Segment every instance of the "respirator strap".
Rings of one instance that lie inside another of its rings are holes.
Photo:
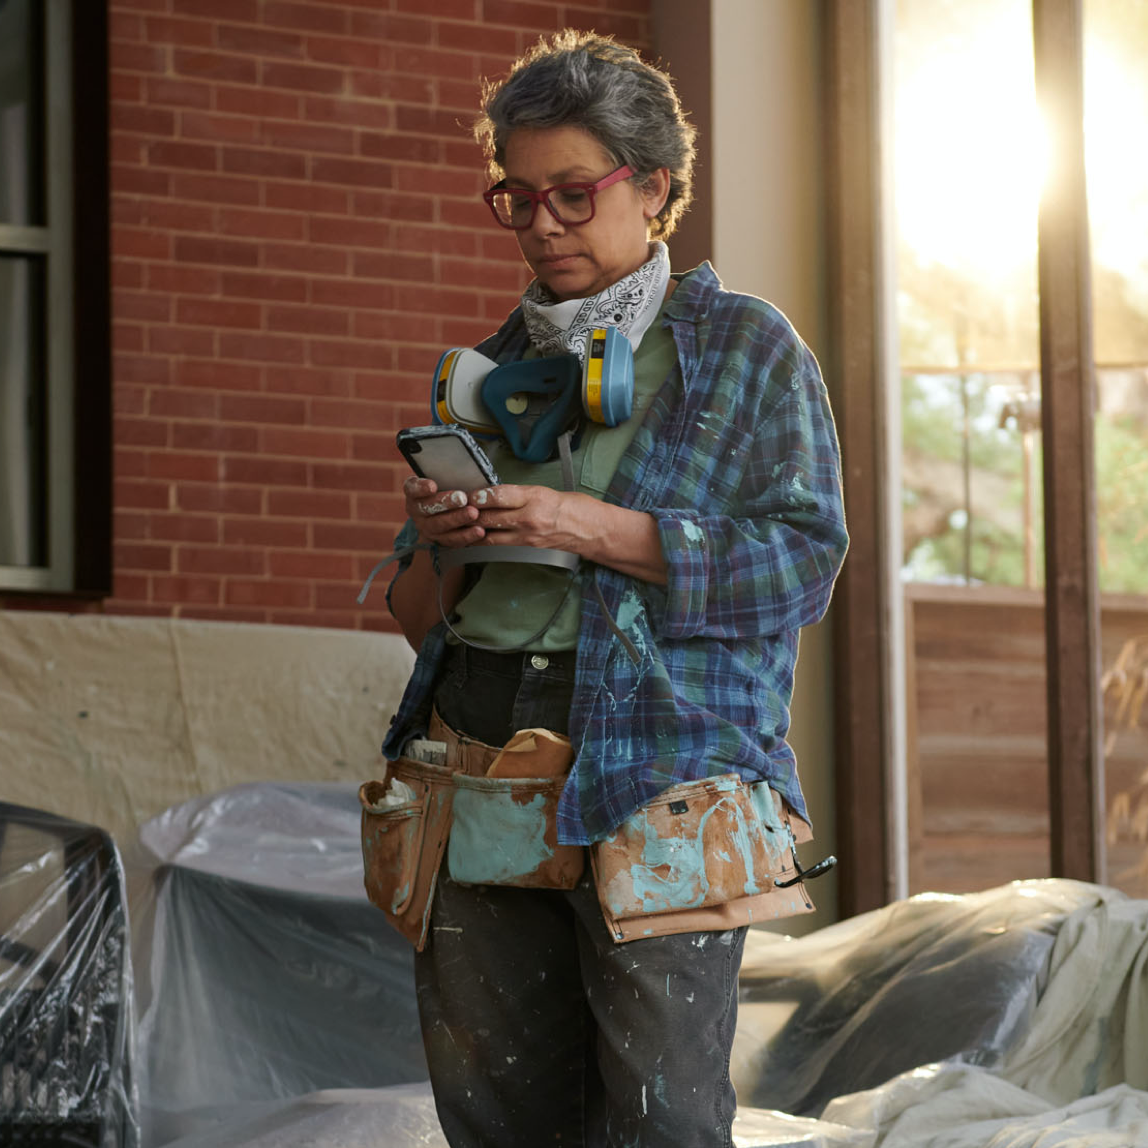
[[[478,546],[459,548],[442,548],[439,552],[439,564],[443,570],[472,563],[509,562],[544,564],[563,568],[574,571],[581,560],[576,553],[558,550],[525,546]]]

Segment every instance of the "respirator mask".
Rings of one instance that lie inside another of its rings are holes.
[[[613,326],[591,330],[583,358],[569,354],[499,365],[475,350],[453,347],[441,356],[434,372],[431,415],[436,423],[457,423],[478,434],[501,434],[519,460],[536,463],[548,461],[560,453],[560,440],[567,434],[576,435],[586,419],[613,428],[630,418],[633,407],[633,353],[630,341]]]

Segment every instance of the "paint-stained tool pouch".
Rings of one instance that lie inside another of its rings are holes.
[[[599,900],[608,928],[616,942],[683,932],[722,930],[814,910],[802,882],[781,889],[776,882],[796,877],[791,846],[795,839],[808,839],[808,826],[788,812],[780,797],[764,784],[745,785],[735,773],[671,787],[631,815],[612,835],[592,846],[591,856]]]
[[[492,762],[485,777],[456,775],[453,820],[448,851],[448,865],[451,879],[461,884],[493,884],[532,888],[573,889],[578,882],[586,862],[583,846],[558,845],[556,817],[558,801],[574,756],[568,739],[547,730],[519,730]]]
[[[385,781],[368,781],[360,788],[362,844],[365,886],[369,899],[382,910],[391,924],[421,951],[425,944],[438,871],[449,832],[454,789],[451,768],[400,757],[388,769]]]

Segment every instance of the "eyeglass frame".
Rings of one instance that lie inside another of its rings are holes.
[[[581,226],[591,221],[596,215],[596,197],[597,193],[636,174],[629,165],[623,164],[596,182],[565,182],[536,191],[528,189],[507,186],[504,179],[483,193],[483,198],[499,225],[508,230],[527,230],[532,226],[537,215],[538,205],[542,204],[556,221],[564,227]],[[562,219],[549,200],[551,193],[568,189],[577,189],[586,192],[590,199],[590,213],[586,219],[570,222]],[[532,210],[529,220],[520,226],[502,221],[495,206],[495,196],[504,193],[510,193],[529,199],[532,203]]]

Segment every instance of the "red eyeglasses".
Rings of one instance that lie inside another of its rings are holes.
[[[500,225],[508,229],[523,230],[532,226],[540,202],[558,222],[569,227],[588,223],[595,215],[595,197],[598,192],[634,175],[633,169],[624,164],[595,183],[563,183],[537,191],[519,188],[509,188],[500,183],[483,193],[483,197]]]

